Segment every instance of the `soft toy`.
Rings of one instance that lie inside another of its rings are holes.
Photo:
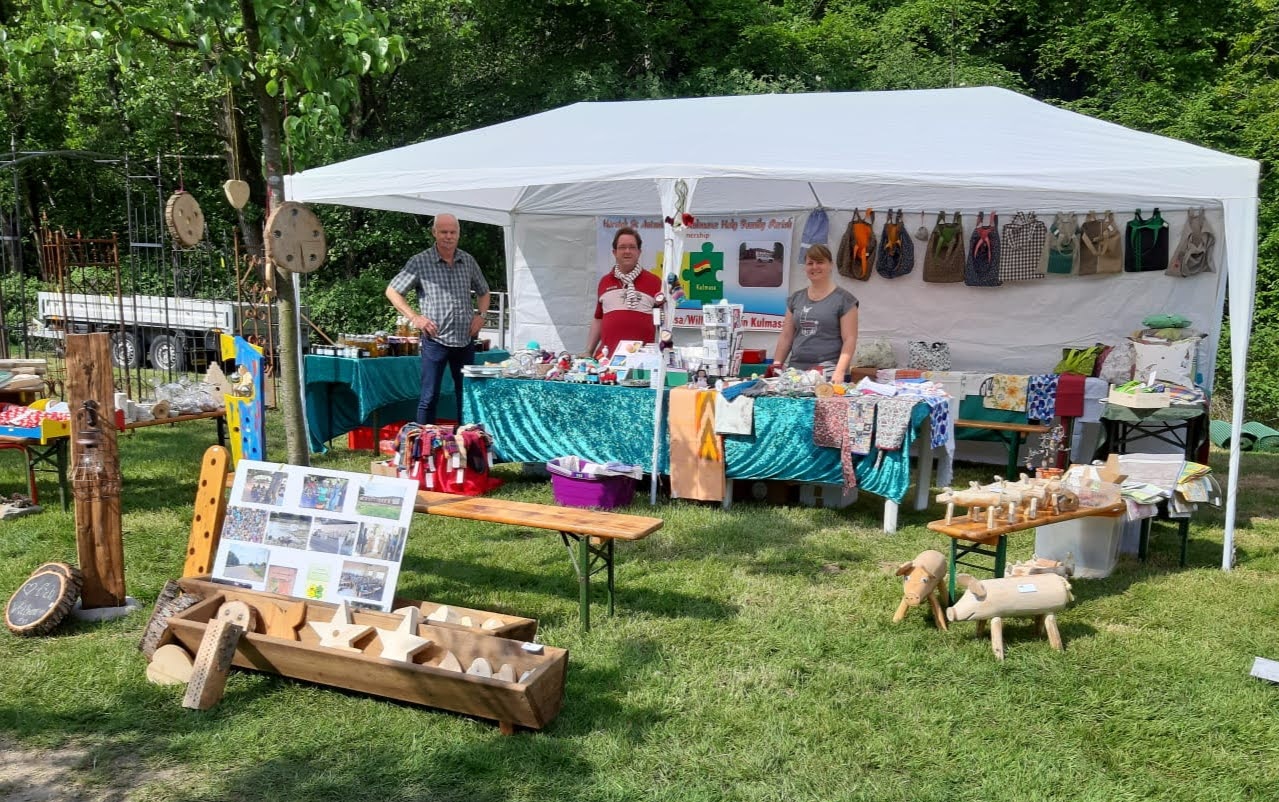
[[[937,627],[945,631],[948,627],[938,597],[940,593],[938,586],[941,579],[946,573],[946,557],[934,549],[921,552],[913,561],[902,564],[895,573],[899,576],[904,576],[903,597],[893,617],[894,623],[900,622],[905,616],[909,608],[918,606],[928,599]]]

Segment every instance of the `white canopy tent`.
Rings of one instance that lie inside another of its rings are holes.
[[[1115,342],[1151,312],[1181,312],[1207,332],[1202,373],[1210,382],[1227,285],[1230,289],[1233,426],[1222,568],[1231,568],[1247,353],[1256,285],[1258,163],[1083,116],[998,88],[749,96],[582,104],[310,170],[285,178],[288,199],[426,214],[450,212],[465,220],[502,225],[506,232],[508,282],[512,292],[516,341],[535,336],[543,345],[581,347],[597,279],[609,255],[595,253],[598,216],[666,217],[675,213],[676,181],[686,182],[687,211],[701,217],[744,215],[800,215],[818,207],[836,212],[862,208],[903,208],[917,216],[920,211],[963,210],[969,225],[978,210],[1039,212],[1162,209],[1178,235],[1176,210],[1203,206],[1218,237],[1217,273],[1184,280],[1149,274],[1025,282],[993,289],[923,283],[917,275],[850,286],[862,301],[862,335],[950,341],[957,367],[1042,370],[1062,344]],[[667,226],[667,264],[678,264],[684,242]],[[831,213],[832,238],[837,240],[844,217]]]

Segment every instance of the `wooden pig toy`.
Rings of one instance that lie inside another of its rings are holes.
[[[1004,650],[1002,626],[1004,617],[1034,617],[1038,633],[1045,630],[1052,649],[1062,650],[1063,646],[1056,623],[1055,612],[1067,606],[1073,599],[1070,585],[1064,577],[1054,573],[1008,577],[978,581],[966,574],[961,574],[956,581],[966,592],[946,613],[950,621],[977,620],[979,634],[984,628],[982,622],[990,620],[992,648],[998,660],[1004,660]]]
[[[899,576],[904,576],[903,598],[893,618],[894,623],[901,622],[910,607],[919,606],[926,598],[930,605],[936,625],[943,630],[949,629],[938,598],[940,591],[938,585],[942,577],[946,575],[947,565],[945,556],[934,550],[927,550],[919,554],[913,561],[904,563],[895,573]]]

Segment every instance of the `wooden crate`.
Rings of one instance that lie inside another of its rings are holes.
[[[538,654],[527,651],[526,642],[461,628],[422,624],[418,634],[433,643],[407,663],[380,658],[381,646],[376,630],[353,642],[362,652],[352,653],[319,646],[317,634],[304,624],[296,641],[249,632],[239,641],[232,665],[497,721],[506,733],[518,726],[539,730],[551,722],[562,707],[568,651],[540,644]],[[281,599],[300,600],[209,583],[199,583],[217,589],[201,601],[167,619],[167,634],[195,655],[208,625],[224,602],[238,600],[259,605]],[[476,676],[439,667],[441,661],[450,650],[465,668],[482,656],[496,669],[510,663],[519,682]],[[353,610],[354,623],[395,630],[401,616],[376,611]],[[331,621],[337,605],[307,600],[307,621]],[[184,587],[193,580],[182,580]]]

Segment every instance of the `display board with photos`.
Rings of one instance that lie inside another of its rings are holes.
[[[418,485],[406,479],[245,460],[239,461],[212,572],[214,581],[269,592],[389,611],[392,605]]]

